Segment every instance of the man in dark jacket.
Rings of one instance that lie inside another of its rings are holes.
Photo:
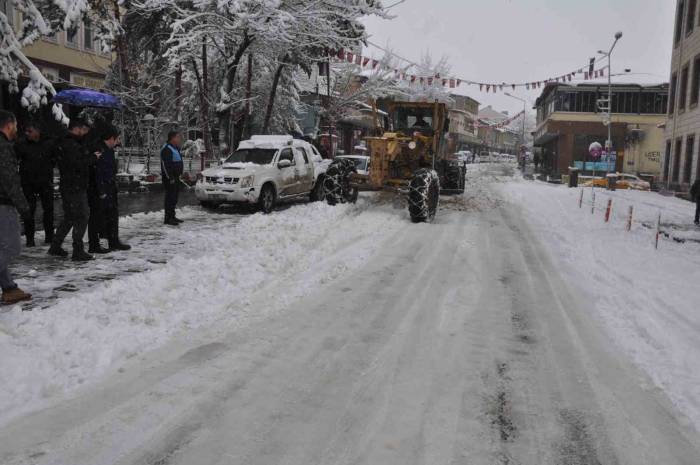
[[[91,215],[89,228],[90,252],[101,248],[99,242],[100,232],[107,237],[109,246],[108,251],[116,251],[131,250],[130,246],[121,242],[119,236],[118,188],[116,180],[117,164],[114,149],[119,143],[119,132],[115,127],[109,126],[104,129],[101,137],[101,141],[95,150],[101,154],[96,163],[94,188],[96,192],[98,207],[94,213],[91,208]],[[97,217],[93,223],[93,214]]]
[[[165,195],[164,202],[165,216],[164,223],[170,225],[177,226],[183,221],[175,217],[175,209],[178,199],[180,184],[180,176],[183,174],[184,166],[180,150],[182,143],[182,134],[178,131],[170,131],[168,134],[168,140],[161,150],[161,163],[162,177]]]
[[[700,225],[700,177],[698,177],[693,184],[690,190],[690,194],[692,199],[696,204],[696,209],[694,221],[695,225]]]
[[[16,118],[12,113],[0,110],[0,286],[2,290],[1,304],[7,305],[31,299],[31,295],[20,289],[12,279],[9,270],[9,265],[12,259],[19,255],[21,247],[21,236],[18,212],[23,216],[29,215],[29,206],[22,191],[16,155],[10,142],[16,138],[17,128]]]
[[[41,139],[41,131],[37,123],[30,122],[25,125],[25,141],[17,144],[15,149],[19,162],[19,170],[23,190],[31,211],[24,221],[24,227],[27,247],[32,247],[36,244],[34,238],[35,232],[35,215],[37,203],[37,199],[40,200],[43,214],[43,223],[45,235],[45,244],[51,244],[54,232],[53,179],[54,160],[50,141]]]
[[[72,119],[69,125],[68,134],[57,142],[55,153],[60,175],[60,190],[64,216],[55,233],[53,242],[48,252],[51,255],[63,257],[68,255],[61,245],[68,233],[72,229],[73,249],[72,260],[77,261],[87,261],[94,258],[84,250],[83,238],[89,221],[89,209],[87,195],[87,191],[90,179],[90,171],[96,162],[98,154],[88,151],[84,145],[83,140],[89,129],[86,123],[77,119]]]

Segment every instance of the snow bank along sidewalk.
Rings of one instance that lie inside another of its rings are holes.
[[[296,206],[270,215],[257,214],[239,219],[215,221],[207,228],[184,225],[167,233],[184,243],[195,244],[198,253],[186,247],[187,253],[173,256],[169,262],[137,274],[121,274],[110,281],[98,282],[89,290],[61,298],[47,308],[24,313],[18,307],[0,315],[0,371],[3,381],[0,385],[0,424],[25,411],[39,408],[81,386],[87,385],[100,376],[117,369],[121,363],[192,329],[212,326],[232,328],[245,323],[248,318],[283,308],[286,302],[303,296],[318,286],[360,266],[380,245],[382,237],[389,237],[407,221],[401,214],[384,207],[371,206],[364,196],[357,204],[332,207],[319,203]],[[252,308],[249,300],[261,293],[267,293],[265,308]],[[151,220],[143,217],[129,220],[134,227]]]
[[[609,332],[612,340],[641,367],[696,428],[700,430],[700,290],[700,244],[692,241],[681,243],[671,240],[678,232],[692,228],[694,204],[648,192],[621,191],[613,192],[596,189],[595,213],[591,214],[592,193],[590,187],[584,191],[584,207],[579,209],[580,190],[537,182],[514,180],[501,186],[507,198],[521,209],[551,254],[553,260],[570,282],[588,297],[588,305]],[[654,246],[659,209],[662,213],[662,228],[670,232],[669,238],[662,236],[658,251]],[[608,198],[613,199],[613,211],[609,224],[603,221]],[[626,229],[629,204],[634,206],[634,221],[630,233]]]

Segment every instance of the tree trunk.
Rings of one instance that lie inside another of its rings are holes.
[[[280,63],[276,71],[274,76],[269,98],[262,132],[266,135],[268,133],[277,90],[279,83],[280,78],[284,67],[284,63]]]
[[[245,33],[243,41],[239,45],[228,67],[224,88],[226,95],[230,94],[234,86],[238,67],[245,52],[252,43],[253,39]],[[231,122],[234,110],[233,108],[229,108],[219,114],[220,122],[220,128],[222,128],[224,132],[224,140],[229,147],[233,147],[233,143],[231,131]]]
[[[116,53],[119,61],[120,69],[120,76],[121,84],[123,89],[130,89],[131,85],[128,63],[128,59],[126,43],[124,33],[122,31],[117,35],[115,43]],[[122,22],[120,9],[119,0],[113,0],[113,9],[116,21],[121,25]]]
[[[248,53],[248,61],[246,83],[246,89],[245,100],[246,98],[244,121],[245,121],[244,128],[244,137],[250,138],[251,134],[251,104],[250,100],[252,95],[252,78],[253,58],[252,53]]]
[[[182,67],[183,66],[179,65],[176,71],[175,76],[175,98],[174,119],[179,122],[181,121],[181,110],[182,88]]]
[[[212,149],[211,134],[209,122],[209,106],[207,92],[208,79],[207,62],[207,50],[206,43],[202,45],[202,71],[201,75],[194,59],[192,59],[192,65],[195,75],[198,88],[198,95],[200,103],[200,119],[205,147],[205,155],[212,155]],[[205,166],[205,157],[202,155],[201,164],[201,169],[204,170]]]

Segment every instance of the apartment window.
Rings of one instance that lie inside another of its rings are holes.
[[[682,153],[682,139],[676,139],[674,154],[673,152],[672,183],[678,183],[679,177],[680,164],[680,160]]]
[[[13,0],[0,0],[0,12],[4,13],[7,18],[7,20],[11,26],[14,26],[14,13]]]
[[[686,143],[686,150],[684,162],[683,178],[683,182],[687,184],[690,183],[692,163],[693,159],[694,147],[694,136],[688,136]]]
[[[671,78],[670,88],[669,101],[669,114],[672,116],[675,112],[676,91],[678,78],[676,73],[674,73]]]
[[[697,105],[700,95],[700,55],[695,57],[693,67],[693,76],[691,82],[690,105]]]
[[[679,94],[679,100],[678,105],[679,111],[683,111],[686,107],[687,93],[689,74],[689,66],[687,65],[681,70],[681,76]]]
[[[79,46],[78,45],[78,35],[79,29],[77,28],[72,28],[65,31],[66,38],[66,44],[75,47]]]
[[[686,18],[686,35],[690,35],[694,29],[695,21],[695,15],[697,3],[697,0],[688,0],[688,6]]]
[[[86,20],[83,27],[83,48],[87,50],[94,50],[93,31],[91,24]]]
[[[674,40],[674,44],[677,45],[680,41],[682,36],[683,22],[683,16],[685,4],[683,0],[678,3],[678,8],[676,14],[676,18]]]

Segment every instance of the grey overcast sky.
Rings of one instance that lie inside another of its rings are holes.
[[[415,62],[428,50],[436,59],[445,54],[449,59],[453,75],[476,81],[493,82],[526,82],[560,76],[581,67],[601,49],[607,50],[612,44],[614,33],[619,30],[625,34],[613,53],[613,74],[629,68],[635,73],[651,73],[647,75],[624,76],[626,82],[657,83],[668,81],[675,7],[674,0],[407,0],[390,10],[395,17],[389,21],[370,17],[365,22],[372,41],[381,46],[388,46],[396,53]],[[478,86],[463,86],[457,93],[468,95],[481,102],[482,106],[492,105],[497,109],[518,112],[523,104],[504,95],[479,93]],[[515,94],[533,103],[540,93],[519,88]],[[387,6],[397,0],[384,0]],[[378,57],[383,52],[370,50]]]

